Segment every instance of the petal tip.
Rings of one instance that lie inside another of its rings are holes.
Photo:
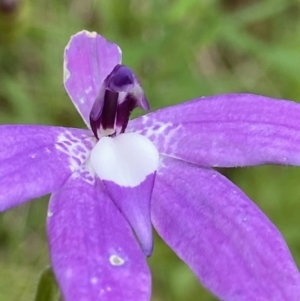
[[[70,75],[70,72],[67,67],[68,62],[66,58],[65,58],[64,62],[63,73],[63,82],[66,83],[70,77],[71,73]]]
[[[93,31],[94,32],[90,32],[86,30],[84,30],[79,33],[84,34],[88,37],[93,39],[97,38],[98,35],[97,32]]]
[[[118,51],[120,55],[121,56],[122,56],[122,52],[121,48],[117,45]],[[121,59],[120,62],[121,64]]]

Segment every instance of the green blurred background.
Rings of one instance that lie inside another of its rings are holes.
[[[132,67],[140,77],[151,105],[155,109],[200,96],[231,92],[249,92],[298,101],[300,97],[300,0],[143,0],[98,0],[0,0],[0,123],[27,123],[52,124],[76,127],[82,127],[83,123],[66,95],[62,81],[62,53],[70,35],[84,28],[97,31],[120,45],[124,55],[124,63]],[[23,301],[32,300],[41,270],[48,264],[47,243],[45,224],[48,196],[19,207],[0,215],[0,301]],[[294,167],[265,166],[252,168],[222,170],[224,174],[240,186],[262,209],[278,227],[283,234],[299,267],[300,263],[300,170]],[[216,299],[201,286],[189,270],[157,236],[154,254],[149,260],[153,274],[153,301],[212,301]]]

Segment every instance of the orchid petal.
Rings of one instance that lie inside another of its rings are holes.
[[[72,176],[68,181],[59,191],[52,195],[48,213],[48,232],[52,265],[64,297],[64,301],[94,301],[98,300],[107,301],[137,301],[150,301],[151,283],[150,273],[144,256],[140,249],[128,224],[113,203],[104,192],[102,183],[91,175],[89,180],[84,180],[82,173]]]
[[[300,276],[287,246],[278,230],[259,209],[241,190],[216,171],[209,169],[200,168],[191,164],[168,158],[164,158],[160,169],[157,174],[152,203],[152,221],[158,232],[182,260],[186,262],[205,286],[223,301],[263,301],[267,300],[278,301],[300,301]]]
[[[11,125],[13,126],[0,126],[0,212],[30,199],[39,197],[57,190],[66,180],[71,174],[75,170],[85,161],[92,146],[91,138],[88,138],[89,132],[83,130],[73,129],[67,129],[59,127]]]
[[[126,218],[133,229],[136,235],[140,242],[142,250],[146,256],[151,256],[153,249],[153,240],[151,220],[150,213],[150,204],[155,177],[156,173],[154,173],[147,176],[147,177],[142,183],[135,187],[123,187],[118,185],[111,181],[103,181],[109,194],[115,203],[122,213]]]
[[[102,84],[105,79],[111,72],[116,65],[121,63],[121,58],[122,54],[120,49],[117,45],[106,40],[106,39],[94,32],[82,31],[71,37],[71,38],[65,49],[64,60],[64,84],[67,92],[76,108],[82,117],[87,126],[90,128],[89,117],[92,107]]]
[[[224,167],[243,166],[272,163],[276,164],[295,165],[300,165],[300,106],[294,102],[282,100],[277,100],[261,96],[245,94],[225,95],[206,97],[171,107],[162,109],[132,121],[129,125],[129,131],[135,131],[149,138],[156,146],[161,154],[204,166]]]
[[[155,147],[147,138],[135,133],[126,133],[113,138],[109,137],[102,137],[92,151],[90,159],[91,165],[93,169],[105,185],[108,193],[134,230],[141,244],[142,249],[146,256],[151,256],[153,246],[152,229],[150,215],[150,203],[156,172],[159,162],[159,155]]]

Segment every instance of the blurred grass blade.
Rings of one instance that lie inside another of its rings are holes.
[[[276,15],[281,14],[288,8],[290,7],[290,2],[283,0],[266,0],[268,1],[255,2],[249,5],[242,9],[237,10],[237,11],[230,14],[230,19],[236,22],[236,26],[243,26],[247,24],[261,21],[272,17],[276,17]]]

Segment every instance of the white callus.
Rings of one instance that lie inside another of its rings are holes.
[[[95,172],[101,180],[111,181],[123,187],[133,187],[137,186],[145,180],[147,176],[153,173],[157,170],[159,162],[159,154],[156,147],[154,145],[150,140],[143,136],[135,133],[126,133],[113,137],[102,137],[93,149],[91,153],[91,164]]]

